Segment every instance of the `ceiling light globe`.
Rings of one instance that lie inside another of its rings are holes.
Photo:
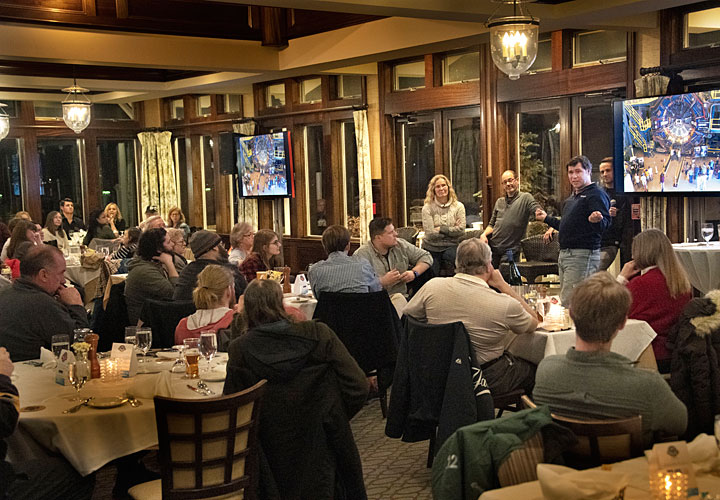
[[[8,134],[9,133],[10,125],[9,117],[6,115],[1,115],[0,113],[0,140],[4,139]]]
[[[488,25],[490,32],[490,46],[492,58],[496,66],[512,80],[516,80],[531,67],[537,57],[539,21],[529,16],[513,16],[491,20]]]

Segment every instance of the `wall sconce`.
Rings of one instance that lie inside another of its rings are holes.
[[[486,24],[490,31],[490,45],[492,58],[496,66],[512,80],[517,80],[521,74],[527,71],[534,62],[537,56],[538,44],[539,19],[523,12],[521,4],[531,2],[535,0],[492,0],[498,3],[513,5],[513,16],[494,18],[495,12],[491,15]]]
[[[91,108],[92,104],[85,94],[88,90],[84,88],[77,86],[75,79],[73,86],[61,90],[69,94],[62,103],[63,115],[63,120],[69,128],[78,134],[84,130],[89,125],[91,118]]]

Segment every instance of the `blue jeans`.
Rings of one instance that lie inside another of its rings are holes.
[[[600,250],[576,249],[561,249],[559,255],[558,264],[560,281],[561,285],[560,298],[563,306],[567,308],[569,306],[573,288],[586,278],[598,270],[600,263]]]
[[[429,251],[433,259],[432,270],[435,277],[440,276],[441,262],[444,261],[451,263],[451,269],[455,270],[455,263],[457,247],[453,246],[441,251]]]

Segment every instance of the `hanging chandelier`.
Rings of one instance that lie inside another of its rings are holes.
[[[517,80],[519,76],[530,68],[537,56],[538,44],[539,19],[533,17],[527,13],[523,12],[522,4],[531,2],[535,0],[492,0],[496,2],[513,6],[513,15],[500,18],[492,18],[496,14],[491,15],[486,24],[490,31],[490,45],[492,58],[496,66],[512,80]]]
[[[89,90],[78,86],[75,79],[73,86],[61,90],[69,94],[62,103],[63,119],[68,127],[78,134],[84,130],[89,125],[91,118],[91,102],[85,94]]]
[[[4,103],[0,103],[0,140],[4,139],[8,135],[10,126],[10,122],[9,117],[4,108],[8,106]]]

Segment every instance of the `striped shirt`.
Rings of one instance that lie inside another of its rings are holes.
[[[380,291],[382,287],[370,263],[366,260],[349,257],[345,252],[336,251],[331,253],[326,260],[317,262],[310,267],[308,274],[308,279],[315,298],[319,298],[320,292],[359,293],[364,293]]]

